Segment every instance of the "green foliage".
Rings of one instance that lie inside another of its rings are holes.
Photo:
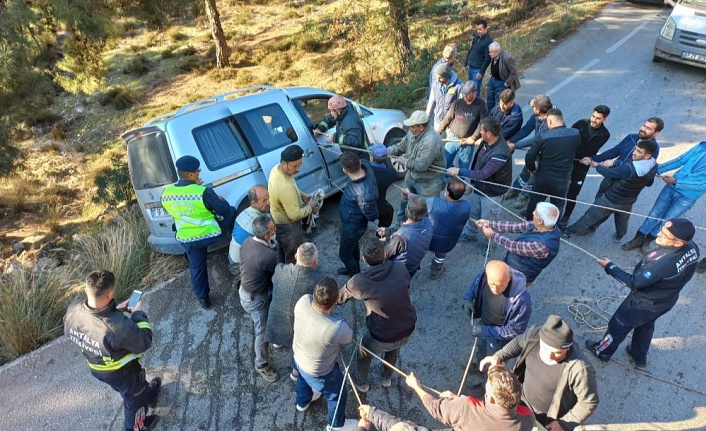
[[[94,183],[97,188],[96,196],[92,199],[96,203],[106,203],[112,206],[116,206],[122,203],[129,202],[134,199],[134,192],[132,186],[127,162],[119,156],[113,156],[111,159],[111,166],[98,173],[94,179]]]
[[[123,110],[129,108],[142,101],[142,96],[134,90],[124,87],[113,87],[99,97],[99,103],[103,106],[110,105],[119,110]]]
[[[140,76],[148,73],[150,69],[150,65],[149,61],[144,54],[139,54],[133,58],[123,71],[124,74],[131,74]]]

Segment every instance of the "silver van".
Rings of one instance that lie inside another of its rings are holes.
[[[706,0],[680,0],[674,3],[674,7],[657,38],[654,49],[653,61],[658,62],[662,59],[706,68]]]
[[[163,189],[178,180],[174,164],[180,156],[192,155],[201,161],[201,176],[205,185],[211,187],[240,212],[248,206],[247,193],[250,187],[257,184],[267,185],[270,169],[279,163],[281,150],[289,144],[296,143],[304,149],[304,162],[296,179],[300,188],[308,194],[322,188],[327,197],[339,191],[347,182],[339,161],[340,149],[336,146],[325,145],[325,137],[315,138],[311,129],[328,113],[327,102],[335,94],[321,89],[304,87],[275,88],[268,86],[256,86],[226,93],[189,104],[172,113],[149,120],[144,126],[126,132],[122,136],[126,143],[131,180],[141,210],[150,231],[149,243],[156,251],[168,254],[181,254],[184,250],[176,240],[174,222],[161,205],[160,199]],[[363,119],[370,143],[395,144],[406,134],[403,122],[406,117],[402,111],[370,108],[349,101]],[[227,241],[214,247],[227,245]]]

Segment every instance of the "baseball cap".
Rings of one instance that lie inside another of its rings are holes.
[[[375,158],[383,158],[387,156],[388,154],[387,147],[384,145],[379,143],[369,147],[369,150]]]
[[[429,118],[425,111],[414,111],[407,120],[402,123],[406,126],[420,125],[424,125],[429,122]]]

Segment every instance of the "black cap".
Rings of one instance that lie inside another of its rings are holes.
[[[296,161],[302,159],[304,151],[300,146],[296,145],[290,145],[283,150],[281,154],[281,162],[291,162]]]
[[[695,234],[695,228],[693,224],[688,219],[684,218],[678,218],[666,221],[664,227],[668,229],[670,233],[676,237],[676,238],[685,242],[688,242],[692,240]]]
[[[559,316],[555,315],[550,315],[545,323],[539,331],[540,340],[552,348],[565,350],[570,348],[573,343],[573,332],[569,325]]]
[[[181,156],[176,162],[176,168],[181,171],[188,172],[195,172],[199,169],[200,165],[199,160],[192,156]]]

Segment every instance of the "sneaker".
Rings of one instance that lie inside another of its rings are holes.
[[[148,431],[154,429],[160,418],[156,415],[149,415],[144,418],[142,427],[139,429],[142,431]],[[133,431],[133,428],[126,428],[125,431]]]
[[[612,237],[612,240],[616,243],[620,243],[624,235],[623,236],[619,236],[616,234],[615,233]]]
[[[706,258],[703,258],[697,263],[696,268],[696,272],[701,273],[702,273],[706,272]]]
[[[633,355],[631,349],[631,345],[626,345],[626,354],[627,352],[629,358],[629,362],[635,366],[635,368],[641,369],[645,369],[647,365],[646,362],[637,361]]]
[[[291,380],[295,382],[298,380],[299,375],[298,371],[294,370],[291,370],[293,371],[289,374],[290,380]]]
[[[272,343],[271,346],[276,349],[280,349],[283,348],[283,345],[279,344],[276,344]]]
[[[339,427],[333,427],[327,424],[326,431],[357,431],[358,429],[358,421],[354,419],[345,419],[343,426]]]
[[[392,379],[390,378],[385,378],[383,377],[381,384],[382,387],[386,389],[391,387],[392,385]]]
[[[610,361],[610,357],[606,355],[597,353],[596,350],[596,346],[600,343],[598,342],[593,342],[589,340],[586,340],[585,345],[585,347],[589,350],[592,355],[601,361],[605,363],[609,362]]]
[[[337,269],[337,274],[344,276],[349,276],[353,275],[344,267],[342,267]]]
[[[265,365],[265,366],[260,368],[256,367],[256,369],[257,373],[267,381],[271,383],[277,381],[279,377],[275,370],[272,369],[269,365]]]
[[[159,377],[155,377],[150,383],[148,389],[151,394],[151,399],[148,404],[150,408],[154,408],[156,406],[161,389],[162,383],[162,379]]]
[[[368,383],[362,384],[355,383],[356,389],[361,393],[366,393],[369,391],[370,387],[370,386]]]
[[[321,393],[317,391],[313,391],[312,399],[311,399],[309,403],[302,407],[303,406],[296,405],[296,409],[300,412],[304,412],[308,409],[310,405],[321,397]]]

